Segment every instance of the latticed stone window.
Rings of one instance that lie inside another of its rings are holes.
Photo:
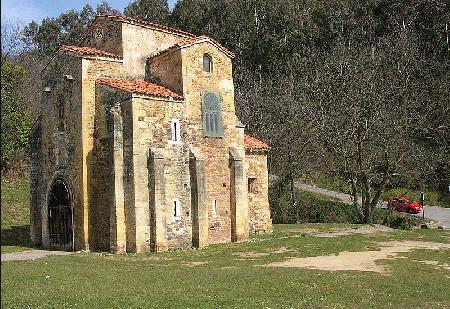
[[[212,66],[212,57],[210,55],[206,54],[204,54],[203,59],[203,70],[206,72],[212,72],[213,67]]]
[[[204,136],[211,137],[219,137],[223,136],[222,120],[221,109],[221,100],[219,94],[210,92],[203,92],[203,102],[202,106],[203,110],[203,124]]]

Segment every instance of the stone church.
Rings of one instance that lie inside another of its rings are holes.
[[[236,118],[232,72],[233,53],[209,37],[195,35],[173,28],[119,15],[99,15],[92,23],[77,46],[62,46],[42,72],[42,111],[32,128],[30,160],[31,206],[31,241],[45,248],[64,250],[98,250],[116,252],[133,252],[162,251],[173,248],[202,247],[211,244],[246,240],[249,235],[272,232],[268,198],[267,144],[244,133],[244,125]]]

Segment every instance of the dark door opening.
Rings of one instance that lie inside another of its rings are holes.
[[[70,203],[70,194],[67,185],[61,180],[56,180],[53,184],[50,193],[48,208],[48,217],[49,233],[50,249],[58,250],[73,251],[73,222],[72,211]]]

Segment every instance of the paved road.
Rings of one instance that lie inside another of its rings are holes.
[[[437,222],[438,222],[446,227],[446,229],[450,228],[450,208],[445,208],[429,206],[424,206],[425,213],[425,217]],[[419,216],[423,214],[418,214]]]
[[[295,185],[297,188],[306,191],[316,193],[327,196],[334,199],[346,204],[353,204],[351,195],[343,193],[328,190],[320,188],[310,185],[302,183],[296,182]]]
[[[302,183],[296,182],[295,186],[300,189],[306,191],[316,193],[327,196],[346,204],[352,204],[352,199],[351,195],[319,188],[315,186],[309,185]],[[424,206],[425,213],[425,217],[439,223],[447,228],[450,228],[450,208],[445,208],[429,206]],[[422,216],[422,213],[416,215],[418,216]]]
[[[15,252],[11,253],[7,253],[1,254],[1,262],[10,261],[14,261],[33,260],[43,258],[47,256],[54,255],[66,255],[73,254],[73,252],[58,251],[36,250],[28,250],[30,251]]]

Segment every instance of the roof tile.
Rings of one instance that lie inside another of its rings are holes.
[[[246,149],[260,149],[269,150],[270,148],[271,147],[267,144],[249,135],[245,134],[244,137],[244,144]]]
[[[60,49],[60,50],[64,51],[73,52],[79,55],[84,56],[95,56],[111,58],[118,59],[122,59],[122,57],[118,55],[108,52],[91,47],[82,47],[76,46],[62,45]]]
[[[167,98],[171,98],[175,100],[183,100],[183,97],[172,91],[162,86],[147,82],[143,80],[116,79],[109,78],[98,78],[96,81],[97,84],[107,85],[120,90],[126,92],[141,94],[151,96]]]

